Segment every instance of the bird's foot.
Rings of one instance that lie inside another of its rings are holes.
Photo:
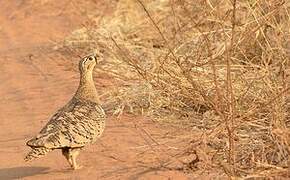
[[[71,167],[73,168],[71,169],[75,170],[82,169],[84,167],[81,165],[76,165]]]

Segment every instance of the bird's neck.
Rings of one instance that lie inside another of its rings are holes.
[[[80,75],[80,81],[79,86],[76,92],[75,96],[76,98],[90,101],[94,102],[99,103],[99,99],[98,94],[96,88],[94,84],[92,72],[81,72]]]

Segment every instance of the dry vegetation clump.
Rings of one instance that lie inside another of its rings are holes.
[[[289,89],[290,77],[290,2],[281,0],[244,0],[238,1],[220,0],[162,0],[156,1],[142,0],[120,0],[116,5],[116,10],[111,17],[98,17],[90,16],[91,23],[75,32],[64,41],[65,46],[74,49],[87,51],[98,47],[104,48],[107,54],[106,62],[99,70],[120,82],[120,86],[113,89],[104,89],[103,94],[107,101],[106,108],[116,114],[124,112],[141,113],[160,121],[169,122],[179,125],[191,127],[193,131],[203,134],[203,138],[193,138],[198,146],[203,146],[203,152],[211,162],[210,167],[221,167],[229,176],[252,177],[286,176],[290,162],[289,149],[290,137],[290,93]]]

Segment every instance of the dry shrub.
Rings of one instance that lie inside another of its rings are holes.
[[[106,62],[98,70],[117,80],[119,85],[113,89],[106,88],[102,90],[103,98],[107,100],[104,105],[108,111],[117,114],[124,112],[141,113],[157,120],[189,127],[194,131],[204,134],[205,138],[192,140],[207,147],[203,149],[211,161],[211,167],[222,167],[229,176],[260,177],[284,175],[287,170],[289,158],[290,95],[289,91],[290,73],[290,2],[279,0],[264,1],[250,0],[235,1],[201,0],[162,0],[156,1],[142,0],[120,0],[116,5],[116,10],[112,16],[98,17],[91,16],[89,24],[83,28],[76,31],[64,41],[65,46],[70,48],[87,51],[97,48],[104,48],[107,57]]]

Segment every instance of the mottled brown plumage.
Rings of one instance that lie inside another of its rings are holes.
[[[79,63],[80,77],[80,84],[73,98],[62,108],[56,112],[50,120],[40,132],[37,136],[27,142],[27,145],[31,147],[32,149],[25,158],[26,161],[43,156],[54,149],[61,149],[63,154],[74,169],[80,168],[76,163],[76,158],[79,153],[79,150],[87,144],[95,141],[99,137],[100,137],[105,127],[105,113],[100,105],[93,79],[92,73],[99,57],[99,56],[95,54],[84,57]]]

